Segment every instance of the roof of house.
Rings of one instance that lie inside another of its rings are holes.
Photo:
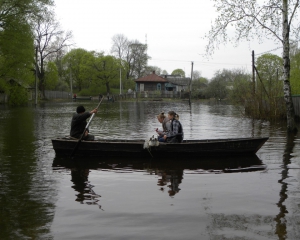
[[[156,72],[154,71],[153,70],[152,74],[150,74],[144,77],[142,77],[133,81],[138,82],[149,82],[162,83],[166,83],[168,82],[165,78],[161,77],[154,73]]]

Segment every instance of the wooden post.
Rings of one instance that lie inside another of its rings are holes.
[[[254,50],[252,50],[252,74],[253,88],[253,96],[255,93],[255,71],[254,56]]]
[[[189,85],[189,105],[191,105],[191,88],[193,73],[193,62],[191,62],[191,79]]]
[[[35,59],[36,63],[35,72],[36,70],[35,75],[35,105],[37,105],[38,95],[38,61],[37,63],[38,59],[37,55],[38,49],[38,45],[36,45],[35,54]]]

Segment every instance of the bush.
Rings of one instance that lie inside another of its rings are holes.
[[[20,86],[12,86],[9,91],[9,95],[8,104],[13,106],[17,106],[25,104],[28,102],[28,97],[27,90],[24,88]]]

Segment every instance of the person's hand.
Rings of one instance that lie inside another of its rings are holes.
[[[165,135],[163,137],[166,141],[167,136]]]
[[[93,109],[90,113],[92,114],[93,113],[97,113],[97,108]]]

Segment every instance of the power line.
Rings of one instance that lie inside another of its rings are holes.
[[[283,48],[281,45],[280,47],[278,47],[274,49],[260,53],[254,55],[258,56],[256,55],[261,55],[277,50]]]
[[[214,65],[221,65],[219,64],[226,65],[244,65],[246,64],[237,63],[233,63],[211,62],[195,61],[192,62],[201,64]],[[185,60],[165,59],[150,59],[150,61],[161,61],[161,62],[165,61],[180,62],[184,62],[189,63],[192,61]]]

